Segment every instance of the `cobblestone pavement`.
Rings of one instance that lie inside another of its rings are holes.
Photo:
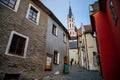
[[[44,80],[103,80],[102,77],[101,77],[99,72],[95,71],[88,71],[84,69],[77,66],[72,66],[70,69],[70,70],[69,74],[65,74],[54,76],[49,76],[44,78]]]

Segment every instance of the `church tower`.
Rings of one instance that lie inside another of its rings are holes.
[[[74,25],[74,15],[73,17],[71,6],[69,2],[69,12],[67,18],[68,30],[69,33],[71,38],[74,39],[77,37],[76,30],[75,32],[76,28]]]

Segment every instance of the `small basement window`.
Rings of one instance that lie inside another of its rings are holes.
[[[14,31],[12,31],[11,34],[8,44],[6,51],[6,53],[4,54],[16,56],[25,57],[28,43],[28,40],[29,38],[21,34]]]
[[[2,80],[19,80],[19,78],[20,74],[5,74],[4,79]]]

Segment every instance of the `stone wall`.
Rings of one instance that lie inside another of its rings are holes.
[[[15,12],[7,7],[0,3],[0,80],[4,77],[4,74],[20,74],[20,79],[23,80],[29,80],[38,79],[42,79],[44,67],[43,62],[44,64],[44,61],[45,45],[46,38],[47,26],[48,15],[41,9],[37,6],[30,0],[21,0],[20,3],[19,7],[17,12]],[[27,49],[26,58],[22,58],[11,56],[5,55],[5,52],[8,42],[11,32],[11,31],[15,31],[28,37],[29,37],[28,47]],[[26,18],[27,13],[29,5],[30,2],[32,4],[40,10],[40,13],[39,24],[37,25]]]

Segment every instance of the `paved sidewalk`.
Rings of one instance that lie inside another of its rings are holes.
[[[69,74],[65,74],[53,76],[48,76],[43,79],[45,80],[103,80],[102,77],[101,77],[99,72],[95,71],[88,71],[84,69],[77,66],[72,66],[70,69],[70,70]]]

